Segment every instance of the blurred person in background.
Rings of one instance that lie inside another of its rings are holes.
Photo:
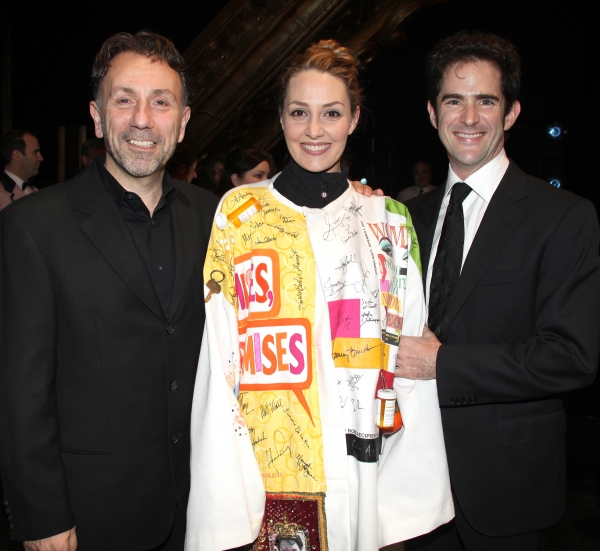
[[[81,163],[84,170],[86,170],[90,168],[97,157],[106,153],[106,150],[104,140],[100,138],[91,138],[84,142],[81,147]]]
[[[210,181],[215,187],[219,186],[221,178],[224,172],[224,160],[220,157],[211,160],[207,166],[206,173]]]
[[[197,176],[196,170],[197,164],[197,160],[195,152],[187,145],[183,143],[179,143],[177,146],[174,154],[168,162],[166,168],[167,172],[175,179],[189,183]]]
[[[224,172],[224,160],[221,156],[210,159],[206,165],[206,160],[202,160],[202,170],[197,171],[197,178],[195,184],[219,196],[223,193],[220,189],[220,184],[222,176]]]
[[[412,198],[432,190],[436,187],[431,184],[432,180],[432,172],[431,167],[427,162],[419,161],[413,165],[411,172],[413,179],[413,185],[400,191],[397,198],[398,201],[404,203]]]
[[[219,188],[221,195],[230,189],[238,186],[266,180],[274,175],[275,169],[274,161],[269,153],[260,149],[250,149],[236,148],[229,153],[225,159],[224,164],[224,172],[221,178]]]
[[[28,180],[38,174],[40,165],[43,161],[38,140],[33,132],[21,129],[16,129],[8,132],[3,138],[0,153],[5,168],[0,174],[0,210],[9,204],[25,195],[38,191],[36,187],[30,184]]]

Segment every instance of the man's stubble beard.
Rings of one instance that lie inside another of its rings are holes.
[[[113,145],[110,139],[107,131],[104,116],[101,119],[101,127],[104,138],[105,147],[108,155],[110,155],[116,164],[129,175],[135,177],[145,177],[153,175],[165,167],[166,164],[173,154],[177,145],[176,141],[170,148],[166,148],[163,136],[155,136],[147,131],[138,132],[136,136],[131,133],[123,133],[118,136],[118,140],[124,143],[129,139],[146,140],[154,141],[157,145],[158,149],[155,153],[135,152],[125,152],[119,148],[119,141]]]

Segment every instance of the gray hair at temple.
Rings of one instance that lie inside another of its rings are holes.
[[[109,69],[112,60],[121,53],[132,52],[149,58],[153,61],[163,61],[179,74],[182,87],[182,108],[189,105],[190,86],[185,74],[186,65],[183,58],[171,40],[157,33],[144,30],[133,35],[123,32],[111,36],[105,41],[95,57],[91,74],[93,96],[100,109],[102,105],[101,90],[101,84]]]

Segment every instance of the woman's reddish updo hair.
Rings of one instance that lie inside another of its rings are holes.
[[[358,82],[359,64],[358,60],[350,49],[342,46],[335,40],[330,39],[320,41],[308,47],[304,52],[294,57],[280,76],[278,82],[278,106],[280,114],[282,113],[289,83],[291,78],[304,71],[313,70],[329,74],[340,79],[345,83],[350,101],[352,114],[362,104],[362,90]]]

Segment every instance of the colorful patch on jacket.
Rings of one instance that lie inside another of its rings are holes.
[[[315,263],[304,216],[278,201],[266,187],[251,187],[230,194],[223,200],[221,224],[214,228],[205,269],[205,279],[213,269],[219,269],[226,274],[222,287],[226,299],[233,307],[237,315],[239,342],[239,361],[236,365],[240,408],[246,422],[266,489],[271,492],[323,492],[326,488],[323,461],[323,448],[318,389],[313,342],[315,275]]]
[[[258,537],[253,546],[251,551],[327,551],[328,547],[327,534],[327,524],[324,503],[324,494],[316,494],[316,495],[297,493],[283,495],[268,493],[266,497],[265,513]]]

